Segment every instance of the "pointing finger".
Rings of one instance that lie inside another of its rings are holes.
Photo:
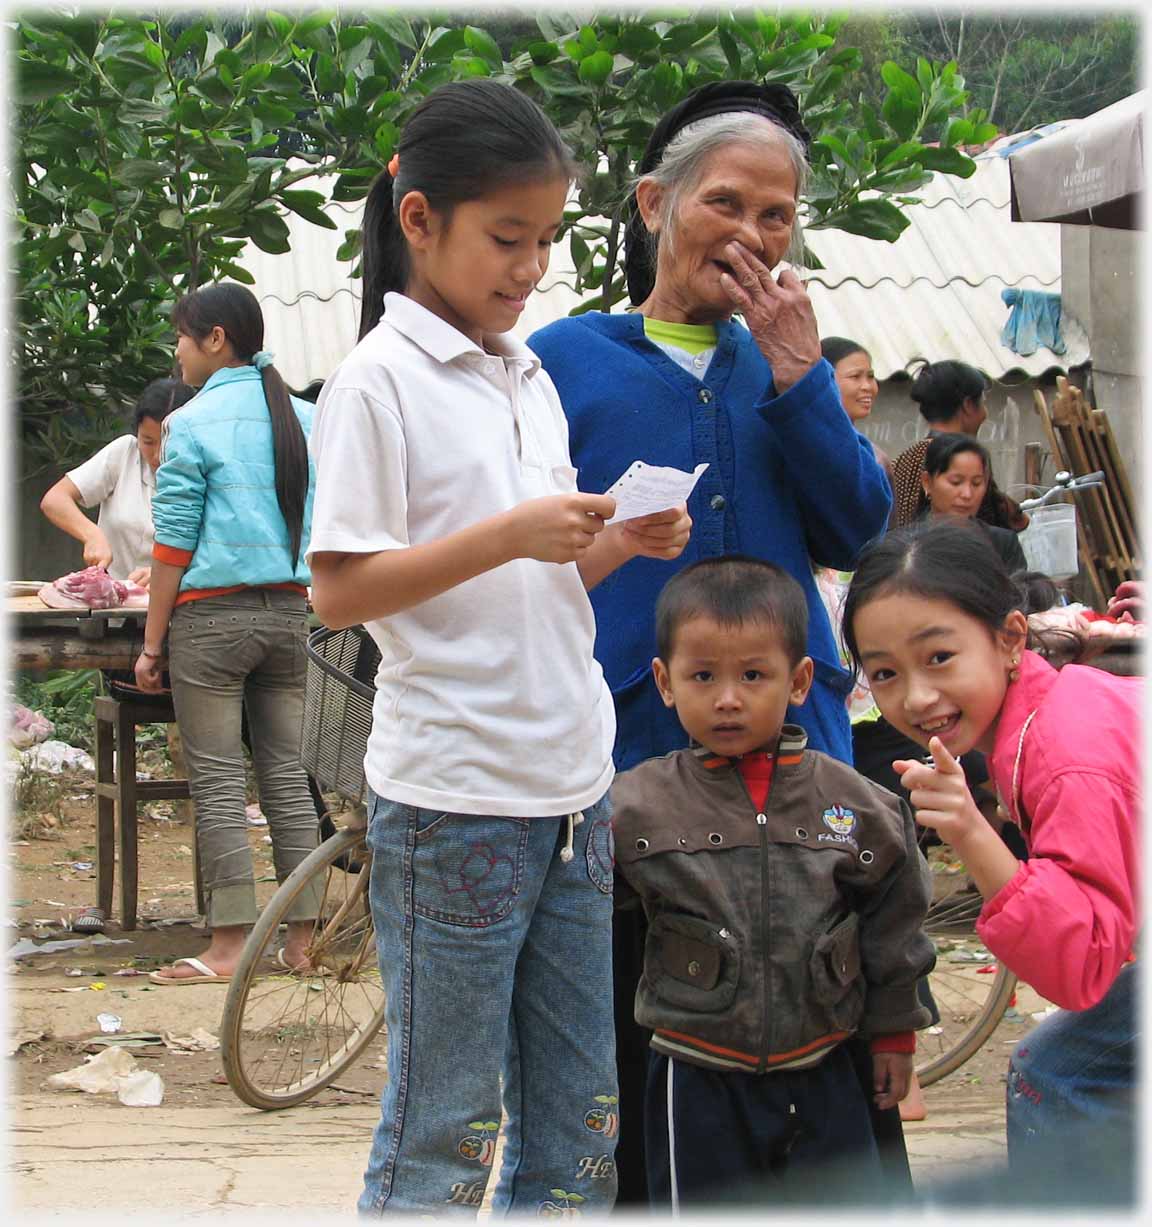
[[[936,770],[942,774],[963,775],[963,770],[958,761],[944,745],[939,737],[931,737],[928,747],[933,759]]]

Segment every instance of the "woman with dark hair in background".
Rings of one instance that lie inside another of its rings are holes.
[[[989,452],[979,442],[965,434],[937,434],[930,440],[924,456],[921,485],[928,506],[923,514],[931,516],[952,516],[972,519],[984,529],[1009,573],[1026,570],[1027,563],[1017,534],[1010,529],[987,523],[979,519],[978,514],[990,489],[994,487]]]
[[[50,521],[82,544],[84,565],[102,567],[115,579],[133,581],[147,587],[152,560],[153,528],[151,505],[159,463],[162,424],[169,414],[195,396],[195,390],[175,378],[159,378],[146,385],[134,408],[132,432],[113,440],[84,463],[65,474],[44,494],[39,507]],[[95,523],[80,509],[99,507],[98,519]]]
[[[909,395],[919,406],[920,414],[929,427],[928,436],[914,444],[896,458],[893,468],[894,504],[891,527],[902,527],[915,521],[926,510],[927,502],[921,480],[925,452],[932,437],[944,433],[960,433],[974,438],[987,418],[986,393],[988,380],[974,367],[958,360],[946,360],[933,363],[924,362],[915,377]],[[978,511],[978,518],[986,523],[1020,532],[1028,525],[1028,518],[1016,502],[990,484]]]
[[[241,734],[243,711],[248,713],[260,805],[269,822],[277,880],[282,881],[317,844],[317,816],[298,754],[304,699],[308,569],[302,553],[309,533],[313,479],[307,444],[313,406],[291,398],[263,345],[265,328],[258,302],[248,289],[226,283],[201,289],[178,301],[171,317],[177,333],[176,357],[185,381],[201,390],[191,404],[168,419],[153,506],[155,540],[149,611],[135,677],[143,690],[159,689],[164,656],[169,656],[173,701],[186,753],[206,895],[210,945],[200,958],[183,958],[150,977],[158,985],[183,985],[226,980],[234,970],[257,910],[245,811],[245,773]],[[309,971],[308,946],[319,901],[305,890],[294,911],[285,946],[275,957],[284,971]]]

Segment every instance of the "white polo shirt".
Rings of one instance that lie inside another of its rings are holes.
[[[99,507],[98,524],[107,539],[112,552],[112,560],[107,572],[114,578],[124,581],[133,570],[152,565],[153,529],[151,502],[156,486],[155,473],[141,456],[135,435],[125,435],[114,440],[81,465],[67,473],[79,491],[84,508]]]
[[[378,795],[399,802],[450,812],[528,817],[567,814],[595,802],[611,785],[615,720],[612,700],[593,652],[595,621],[577,567],[519,558],[403,612],[366,624],[382,655],[365,767],[368,783]],[[576,491],[566,421],[555,388],[533,353],[509,334],[486,336],[484,349],[426,309],[400,294],[389,293],[383,319],[331,376],[319,400],[311,441],[317,476],[309,552],[371,553],[431,542],[533,498]]]

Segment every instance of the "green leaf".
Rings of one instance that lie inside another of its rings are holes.
[[[503,57],[497,42],[485,30],[472,26],[466,26],[464,32],[465,40],[468,48],[478,56],[497,67],[501,67],[503,63]]]
[[[834,227],[850,233],[870,238],[894,241],[910,223],[900,208],[884,199],[857,200],[841,212],[829,217],[822,228]]]
[[[157,216],[157,220],[161,226],[170,229],[179,230],[183,222],[184,216],[179,208],[173,207],[161,210]]]
[[[57,97],[78,85],[78,79],[70,72],[57,66],[37,61],[21,59],[18,61],[16,99],[22,104],[30,104]]]
[[[287,208],[312,223],[326,229],[338,229],[337,223],[324,212],[325,197],[319,192],[284,189],[277,196]]]
[[[114,167],[114,174],[117,182],[132,187],[148,186],[160,180],[167,178],[170,172],[169,168],[157,162],[143,159],[129,159]]]
[[[391,11],[392,12],[373,13],[370,26],[377,26],[390,38],[411,50],[416,50],[419,41],[409,20],[402,13]]]
[[[289,229],[283,218],[272,212],[258,211],[249,218],[250,236],[254,244],[262,250],[270,254],[284,254],[290,250]]]
[[[538,66],[543,66],[549,64],[557,58],[560,53],[559,47],[555,43],[547,42],[532,42],[526,49],[533,63]]]
[[[425,51],[425,58],[432,62],[445,61],[449,60],[457,53],[465,49],[467,45],[464,30],[460,29],[442,29],[433,36]]]
[[[544,67],[533,67],[530,71],[531,79],[547,94],[555,94],[561,96],[587,98],[587,89],[571,77],[568,72],[558,67],[548,66]]]
[[[897,93],[919,100],[921,93],[920,87],[914,78],[893,61],[886,61],[881,67],[881,78],[888,87]]]
[[[287,40],[294,29],[295,23],[293,19],[270,9],[265,14],[266,23],[276,37],[282,42]]]
[[[579,75],[581,80],[595,86],[601,86],[612,73],[614,66],[614,59],[610,53],[603,51],[596,51],[582,60],[579,66]]]
[[[82,235],[78,231],[72,233],[67,240],[67,246],[80,254],[87,251],[86,243]]]
[[[400,136],[400,131],[397,125],[389,120],[378,126],[374,133],[374,142],[376,151],[382,162],[387,162],[394,152]]]
[[[956,148],[926,146],[918,156],[918,160],[929,170],[965,178],[971,177],[976,169],[976,163]]]
[[[918,104],[895,92],[890,92],[882,105],[883,118],[897,135],[904,141],[915,137],[920,119],[920,108]]]

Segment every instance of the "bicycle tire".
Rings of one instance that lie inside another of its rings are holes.
[[[963,1066],[994,1033],[1011,1001],[1018,979],[1003,963],[998,963],[995,976],[986,982],[983,978],[993,960],[988,954],[981,959],[962,947],[978,941],[976,922],[984,900],[969,884],[966,871],[958,864],[938,876],[934,871],[934,897],[940,886],[939,876],[953,879],[953,888],[934,900],[925,919],[924,929],[937,948],[937,963],[927,979],[941,1019],[937,1025],[941,1040],[934,1045],[933,1028],[919,1034],[916,1073],[921,1086],[930,1086]],[[941,845],[936,866],[949,859],[947,845]],[[964,957],[964,963],[952,961]]]
[[[931,1058],[916,1067],[916,1073],[921,1086],[929,1086],[954,1072],[969,1060],[994,1033],[1008,1007],[1017,984],[1017,976],[1001,963],[983,1007],[970,1026],[948,1050]]]
[[[381,1029],[386,1005],[379,975],[367,896],[369,856],[362,830],[342,830],[320,845],[286,879],[265,906],[246,943],[225,1000],[220,1032],[223,1067],[230,1087],[243,1102],[262,1110],[277,1110],[303,1103],[328,1085],[359,1058]],[[309,961],[322,972],[312,975],[265,969],[268,951],[297,896],[318,882],[321,892],[321,921],[309,949]],[[359,872],[348,872],[358,854],[361,865]],[[354,987],[363,999],[346,1001]]]

